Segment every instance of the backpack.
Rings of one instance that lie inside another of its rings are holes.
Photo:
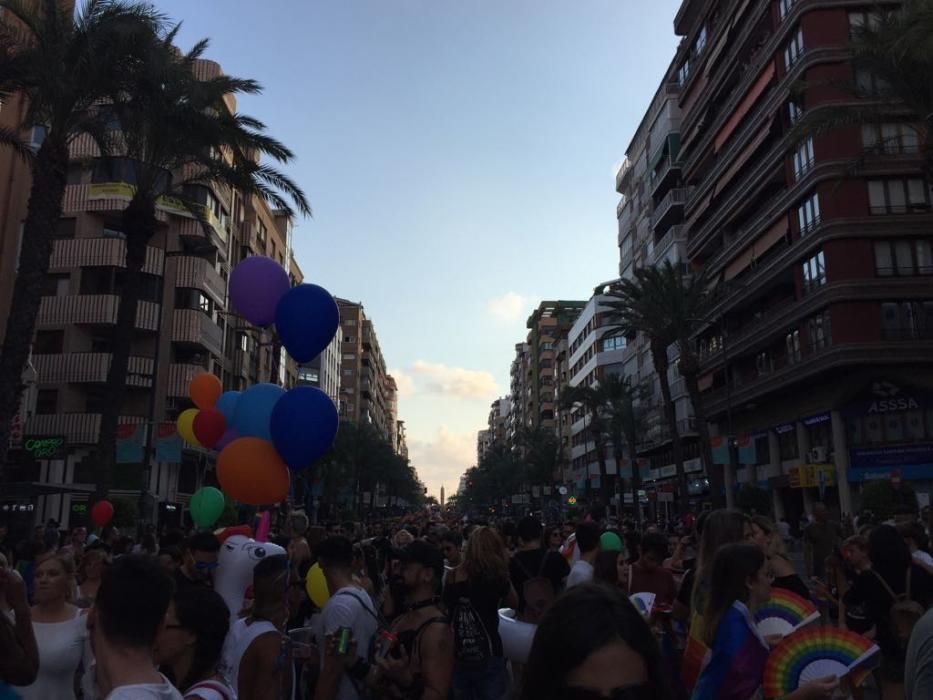
[[[451,626],[455,641],[455,660],[461,664],[478,665],[494,656],[492,637],[489,633],[480,615],[468,596],[460,596],[453,607],[451,618]]]
[[[376,662],[377,650],[381,634],[389,629],[389,626],[379,612],[374,610],[376,606],[366,592],[362,591],[374,608],[372,610],[361,597],[355,593],[348,591],[342,591],[335,594],[337,596],[346,596],[351,597],[357,600],[362,608],[376,621],[376,629],[371,638],[370,643],[365,655],[368,662],[372,664]]]
[[[543,575],[550,552],[542,550],[543,556],[536,575],[532,575],[518,557],[513,558],[515,562],[525,575],[527,577],[522,587],[522,594],[524,602],[524,608],[520,617],[523,622],[538,624],[543,617],[545,613],[558,597],[551,579]]]
[[[898,644],[899,649],[906,650],[913,628],[926,611],[921,604],[910,598],[912,566],[908,566],[906,577],[905,593],[896,595],[883,577],[872,569],[872,573],[876,576],[893,600],[889,613],[889,625],[894,637]]]

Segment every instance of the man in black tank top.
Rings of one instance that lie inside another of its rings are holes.
[[[401,567],[400,574],[406,593],[406,611],[394,621],[391,632],[398,640],[386,658],[378,662],[382,680],[390,697],[424,700],[446,700],[449,694],[454,654],[454,642],[448,619],[439,606],[438,594],[443,573],[444,558],[439,550],[428,542],[416,540],[400,551]]]

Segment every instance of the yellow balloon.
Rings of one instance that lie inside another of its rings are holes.
[[[188,443],[195,446],[201,446],[194,434],[193,427],[194,418],[198,415],[199,410],[195,408],[190,408],[183,411],[178,417],[176,423],[178,433]]]
[[[309,597],[316,607],[323,608],[329,599],[330,595],[325,577],[318,563],[315,563],[309,570],[306,576],[306,591]]]

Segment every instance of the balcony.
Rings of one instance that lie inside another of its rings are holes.
[[[69,156],[70,160],[82,161],[100,157],[100,151],[94,139],[88,133],[80,133],[71,142],[69,146]]]
[[[673,214],[682,213],[687,197],[687,188],[676,188],[669,191],[665,197],[656,205],[651,215],[651,225],[653,229],[664,229],[664,224],[674,219]]]
[[[685,243],[687,240],[687,231],[685,225],[674,225],[668,231],[654,246],[652,257],[652,261],[654,265],[660,264],[667,258],[668,254],[675,243]]]
[[[178,257],[177,266],[176,286],[207,291],[219,304],[224,305],[226,294],[226,283],[211,262],[202,258],[191,256]]]
[[[104,266],[125,268],[126,252],[125,242],[121,238],[103,237],[88,238],[60,239],[53,241],[53,249],[49,265],[51,270],[69,270],[79,267],[93,267]],[[164,256],[162,249],[147,245],[145,265],[142,270],[147,274],[162,275]]]
[[[216,356],[221,356],[223,352],[223,333],[218,325],[206,314],[200,310],[186,309],[177,309],[173,316],[173,328],[172,341],[203,347]]]
[[[83,353],[51,354],[33,354],[32,361],[37,373],[37,381],[41,384],[106,383],[112,355],[108,353],[99,353],[85,352]],[[138,387],[152,387],[153,358],[130,356],[125,382],[127,386]]]
[[[42,297],[37,322],[38,326],[87,325],[111,325],[116,323],[120,297],[116,295],[73,295],[53,297]],[[137,309],[136,328],[140,330],[154,331],[158,329],[160,305],[151,302],[139,301]]]
[[[108,182],[66,186],[62,204],[63,214],[86,212],[113,212],[122,213],[134,195],[135,190],[132,185],[122,182]],[[168,215],[161,207],[156,209],[156,217],[159,221],[168,222]]]
[[[190,383],[194,376],[207,371],[206,367],[196,364],[172,363],[169,367],[169,378],[167,388],[167,395],[170,397],[188,397]]]
[[[83,444],[96,444],[99,437],[101,414],[97,413],[66,413],[62,414],[42,415],[32,416],[27,420],[25,434],[40,436],[64,436],[68,445]],[[145,422],[145,418],[138,416],[120,416],[120,424],[137,424]]]

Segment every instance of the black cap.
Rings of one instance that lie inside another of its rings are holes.
[[[423,540],[416,540],[399,550],[396,550],[397,556],[403,563],[408,562],[414,562],[431,569],[433,569],[438,578],[442,577],[444,566],[444,559],[443,555],[438,548]]]

